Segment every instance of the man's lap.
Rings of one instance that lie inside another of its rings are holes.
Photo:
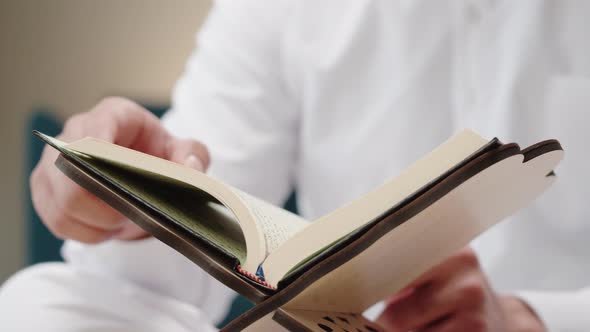
[[[27,268],[11,277],[0,289],[0,329],[7,331],[38,331],[42,330],[47,332],[94,331],[215,331],[201,311],[195,306],[123,281],[83,272],[66,263],[46,263]]]

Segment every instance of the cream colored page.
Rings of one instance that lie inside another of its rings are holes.
[[[319,310],[349,312],[361,312],[390,294],[394,294],[441,261],[464,246],[482,232],[529,203],[543,192],[556,180],[556,176],[547,176],[558,164],[563,157],[563,151],[559,150],[546,153],[524,162],[522,155],[515,155],[498,162],[470,178],[443,197],[392,231],[386,234],[357,256],[316,281],[283,307],[291,309]],[[341,289],[348,289],[345,294]]]
[[[240,191],[233,188],[234,192],[243,200],[250,210],[260,228],[262,229],[265,239],[267,255],[275,251],[281,245],[291,238],[297,233],[307,226],[309,222],[294,214],[281,208],[275,206],[262,200]]]
[[[43,134],[43,136],[57,146],[70,149],[79,153],[81,152],[129,165],[174,178],[193,185],[199,183],[198,187],[206,187],[210,193],[224,201],[231,195],[214,195],[224,189],[231,191],[249,211],[258,229],[264,239],[264,243],[256,242],[256,251],[262,251],[262,255],[254,261],[250,261],[249,268],[243,267],[252,272],[256,271],[251,269],[261,263],[265,257],[309,224],[309,222],[292,213],[264,201],[214,179],[208,176],[204,176],[193,170],[188,170],[190,175],[197,176],[198,180],[185,176],[187,169],[183,166],[135,151],[94,139],[85,139],[69,144],[60,141]],[[248,255],[251,259],[253,246],[250,242]],[[247,240],[252,238],[246,233],[253,233],[247,229],[245,231]],[[230,208],[236,205],[234,203]]]
[[[305,231],[298,234],[267,258],[263,265],[267,282],[274,286],[298,263],[315,254],[321,249],[354,231],[366,223],[371,221],[390,208],[394,206],[420,188],[436,178],[490,142],[470,130],[464,130],[451,138],[429,154],[412,165],[396,178],[389,181],[382,186],[354,201],[315,221]]]
[[[243,232],[246,243],[247,258],[242,267],[253,274],[267,256],[262,231],[252,213],[250,208],[245,205],[243,200],[234,192],[234,188],[220,181],[188,167],[110,143],[91,138],[87,138],[70,143],[64,143],[44,135],[43,138],[62,149],[66,149],[71,153],[83,154],[107,161],[125,165],[185,183],[208,193],[229,209],[236,217]]]

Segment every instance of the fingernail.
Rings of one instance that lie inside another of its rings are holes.
[[[118,235],[122,232],[122,228],[118,228],[113,230],[106,232],[105,235],[105,240],[109,240],[116,239]]]
[[[185,163],[185,166],[195,169],[199,171],[203,171],[204,168],[202,163],[200,159],[194,155],[189,155],[186,159],[184,165]]]

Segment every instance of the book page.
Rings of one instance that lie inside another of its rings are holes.
[[[242,199],[251,211],[261,229],[262,228],[266,244],[266,254],[268,255],[273,252],[281,245],[291,238],[297,233],[310,224],[308,221],[292,213],[234,188],[234,192]]]
[[[240,259],[242,268],[254,274],[258,267],[267,255],[263,235],[251,212],[240,197],[234,192],[230,186],[203,173],[183,165],[110,143],[89,137],[69,143],[65,143],[38,132],[33,133],[64,154],[83,163],[94,172],[103,173],[105,178],[111,180],[109,175],[105,174],[87,161],[87,156],[113,165],[126,167],[134,172],[146,174],[152,174],[156,178],[172,181],[178,185],[191,188],[197,192],[205,192],[228,209],[235,216],[244,237],[246,250],[246,256],[245,261]],[[199,219],[192,219],[190,214],[184,219],[187,224],[197,228],[201,227]],[[142,183],[138,182],[138,188],[126,188],[130,195],[135,196],[135,190],[142,191]],[[236,257],[243,257],[242,249],[229,248]],[[185,212],[184,206],[178,206],[174,209],[181,214]],[[151,190],[144,190],[143,194],[152,194]],[[147,202],[147,197],[143,198],[143,203]],[[188,208],[192,208],[191,203],[187,203]],[[158,192],[158,186],[153,191]],[[121,186],[118,181],[116,185]]]
[[[511,156],[490,155],[480,159],[480,165],[471,164],[479,171],[432,203],[422,202],[425,207],[357,255],[311,284],[282,307],[291,309],[320,310],[346,312],[361,312],[390,294],[394,294],[424,273],[467,244],[478,235],[532,201],[550,186],[556,179],[553,171],[563,157],[562,147],[542,147],[537,143],[538,151],[523,155],[513,151]],[[450,181],[457,181],[459,175]]]
[[[152,206],[158,206],[160,210],[180,218],[182,226],[218,244],[221,249],[239,258],[243,269],[254,274],[265,259],[290,237],[295,235],[307,224],[305,220],[280,208],[244,193],[221,181],[189,167],[100,140],[88,138],[66,143],[37,132],[37,136],[63,153],[84,163],[95,172],[103,173],[105,178],[115,182],[132,196],[138,196],[143,203]],[[107,169],[98,170],[93,161],[100,161],[112,166],[129,170],[129,172],[144,175],[143,180],[135,180],[131,174],[121,177],[118,171],[109,173]],[[202,198],[209,197],[213,203],[221,203],[217,207],[226,206],[227,211],[216,209],[211,205],[196,204],[193,195],[198,195]],[[175,187],[183,188],[193,199],[181,200],[177,198],[179,193]],[[245,254],[242,245],[236,234],[236,225],[240,227],[245,243]],[[161,183],[169,183],[174,185],[161,187]],[[215,216],[202,218],[207,213]],[[156,180],[153,186],[146,182]],[[234,223],[227,219],[235,216]],[[208,222],[209,218],[219,222]],[[149,181],[145,178],[146,174],[150,177]],[[88,160],[93,160],[91,165]]]
[[[404,199],[467,158],[490,142],[469,130],[465,130],[457,134],[428,154],[410,166],[397,177],[386,182],[381,186],[361,197],[318,219],[308,227],[288,241],[265,260],[263,266],[267,282],[274,286],[300,263],[316,255],[336,241],[343,238],[365,224],[375,219],[384,212],[400,203]]]
[[[241,263],[245,262],[247,254],[244,236],[235,217],[229,210],[208,194],[196,188],[163,176],[127,166],[113,164],[88,156],[83,158],[110,179],[165,215],[183,228],[196,235],[205,239],[224,252],[238,259]]]

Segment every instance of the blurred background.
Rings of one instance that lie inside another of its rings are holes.
[[[117,95],[130,97],[143,105],[168,106],[171,89],[182,70],[187,57],[194,46],[194,37],[210,6],[210,0],[174,0],[165,2],[154,0],[104,0],[100,1],[70,0],[37,1],[29,0],[1,0],[0,5],[0,134],[2,138],[0,162],[0,244],[0,283],[30,260],[29,208],[27,202],[28,171],[26,162],[30,160],[30,132],[32,116],[43,110],[58,122],[77,112],[87,110],[104,96]]]

